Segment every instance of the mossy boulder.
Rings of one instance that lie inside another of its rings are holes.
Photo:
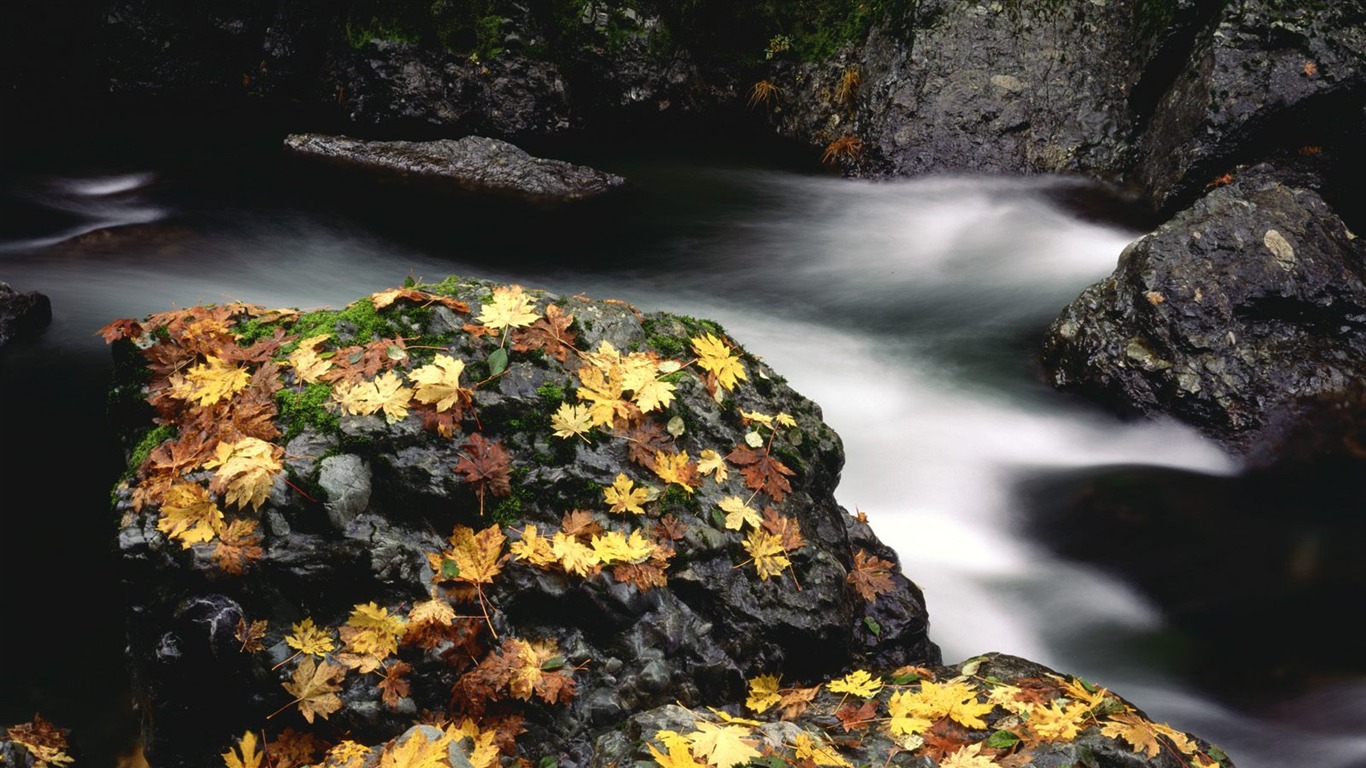
[[[157,765],[198,764],[282,707],[274,727],[311,728],[333,744],[345,734],[377,744],[404,730],[418,712],[518,718],[539,748],[585,759],[597,730],[645,707],[735,701],[753,675],[780,670],[793,680],[818,681],[853,664],[883,666],[939,662],[920,592],[896,567],[896,555],[832,498],[843,462],[840,439],[821,419],[820,410],[708,321],[468,279],[380,292],[343,309],[308,314],[240,305],[190,308],[124,324],[115,333],[132,444],[152,426],[161,427],[116,494],[131,605],[130,652],[145,717],[148,755]],[[308,724],[286,687],[305,659],[340,669],[339,709]],[[544,674],[572,675],[573,696],[509,687],[495,670],[526,643],[545,650]],[[323,659],[295,652],[305,619],[333,640]],[[376,686],[399,661],[412,667],[410,690],[391,699]],[[875,591],[861,595],[852,573],[859,565],[881,578]],[[365,635],[360,625],[388,627],[387,640]],[[443,617],[425,625],[418,606]],[[253,625],[265,628],[260,638],[244,639]]]

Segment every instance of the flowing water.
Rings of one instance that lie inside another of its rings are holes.
[[[5,724],[27,720],[33,713],[86,730],[91,753],[112,746],[128,728],[109,522],[101,517],[120,459],[100,422],[110,354],[94,331],[109,321],[203,302],[246,301],[272,306],[334,307],[412,277],[434,281],[453,273],[712,318],[817,403],[843,440],[848,457],[837,497],[850,511],[863,510],[927,597],[933,637],[950,663],[987,651],[1013,653],[1113,688],[1160,720],[1215,741],[1243,768],[1366,766],[1366,712],[1366,686],[1350,686],[1284,704],[1275,719],[1238,710],[1195,688],[1163,650],[1167,629],[1157,608],[1110,575],[1056,558],[1029,537],[1015,488],[1020,477],[1098,467],[1164,466],[1213,475],[1235,475],[1240,468],[1216,446],[1175,422],[1120,422],[1045,386],[1034,359],[1042,329],[1084,286],[1108,274],[1136,229],[1084,219],[1055,201],[1104,194],[1067,179],[933,178],[871,183],[728,160],[621,156],[597,161],[636,184],[631,202],[577,219],[507,211],[488,217],[400,206],[365,222],[354,214],[374,202],[354,189],[340,194],[294,185],[268,154],[239,158],[111,163],[99,158],[63,168],[34,163],[0,178],[9,212],[0,241],[0,280],[51,296],[55,320],[39,342],[13,345],[0,360],[0,406],[7,446],[24,446],[5,466],[4,659],[27,658],[3,672]],[[41,501],[19,504],[12,489],[23,486]],[[1315,727],[1331,713],[1344,725]]]

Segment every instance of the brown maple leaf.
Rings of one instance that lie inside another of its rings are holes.
[[[480,514],[483,515],[485,494],[489,493],[495,496],[507,496],[511,493],[510,482],[510,457],[497,440],[491,441],[485,439],[481,434],[476,433],[469,436],[455,470],[465,476],[465,481],[474,486],[479,499]]]
[[[666,514],[655,524],[654,531],[657,539],[673,541],[679,541],[683,539],[686,533],[687,525],[676,518],[671,514]]]
[[[234,636],[241,644],[239,651],[245,653],[254,653],[263,650],[264,646],[261,642],[268,628],[268,621],[264,619],[256,620],[248,623],[245,617],[239,617],[235,630]]]
[[[601,525],[590,511],[576,509],[564,514],[562,518],[561,529],[567,536],[578,538],[589,538],[603,534],[603,529]]]
[[[851,702],[844,703],[834,713],[841,723],[846,732],[868,728],[877,717],[877,711],[879,704],[879,700],[874,698],[863,701],[861,707]]]
[[[420,305],[439,303],[444,305],[456,312],[463,313],[469,313],[468,305],[453,298],[430,293],[425,291],[411,288],[396,288],[379,292],[370,296],[372,304],[377,311],[382,310],[401,299]]]
[[[225,572],[235,575],[243,574],[247,565],[261,557],[264,551],[260,545],[262,538],[257,529],[256,521],[249,519],[233,519],[219,533],[218,541],[212,556],[214,560]]]
[[[136,320],[123,318],[115,320],[100,328],[96,333],[101,336],[108,345],[120,339],[132,339],[140,337],[143,333],[143,328]]]
[[[805,546],[806,542],[802,534],[796,518],[782,515],[772,507],[765,507],[762,528],[778,538],[784,551],[789,552],[794,552]]]
[[[382,701],[391,709],[396,709],[403,698],[408,696],[410,692],[410,683],[402,677],[413,670],[412,666],[403,661],[395,660],[388,663],[383,667],[384,677],[377,685],[377,689],[381,692]]]
[[[778,705],[781,709],[782,719],[787,720],[792,720],[804,713],[821,689],[821,685],[805,688],[796,688],[783,691]]]
[[[894,563],[871,555],[861,549],[855,552],[853,566],[846,579],[866,602],[874,602],[879,594],[888,593],[895,589],[891,576]]]
[[[797,474],[776,458],[770,455],[767,450],[755,450],[741,444],[725,458],[740,467],[739,472],[743,477],[747,487],[767,493],[776,502],[781,502],[792,489],[787,477]]]
[[[305,656],[293,673],[291,681],[282,684],[286,691],[296,698],[285,706],[297,704],[301,713],[307,722],[312,724],[314,716],[320,716],[324,719],[341,708],[343,703],[337,694],[341,689],[340,682],[346,671],[345,667],[330,663],[326,659],[316,664],[311,656]]]
[[[628,429],[614,429],[613,434],[627,441],[628,459],[654,472],[656,466],[656,453],[673,454],[675,450],[674,438],[668,434],[658,420],[649,419],[641,421]]]
[[[971,732],[948,717],[943,717],[936,721],[923,735],[924,741],[923,748],[926,754],[933,758],[938,762],[942,762],[948,757],[966,745],[974,742]]]
[[[317,756],[326,750],[326,745],[310,732],[299,732],[287,726],[268,746],[266,752],[269,757],[271,768],[297,768],[318,763]]]
[[[573,322],[573,315],[564,314],[560,306],[551,304],[546,307],[544,315],[526,328],[515,329],[512,334],[513,350],[520,351],[540,350],[562,363],[566,361],[570,352],[575,350],[576,335],[570,328]]]

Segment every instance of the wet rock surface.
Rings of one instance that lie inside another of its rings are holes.
[[[382,185],[411,185],[432,190],[446,189],[515,198],[541,204],[566,203],[596,197],[624,187],[627,181],[622,177],[563,161],[534,157],[518,147],[497,139],[476,136],[420,142],[394,141],[367,141],[348,137],[316,134],[292,134],[284,140],[285,151],[291,157],[371,175]]]
[[[1241,169],[1232,183],[1213,190],[1193,206],[1127,248],[1114,275],[1088,288],[1053,324],[1046,337],[1043,358],[1055,387],[1081,393],[1127,413],[1168,413],[1194,425],[1241,453],[1253,447],[1275,415],[1285,409],[1321,408],[1366,372],[1366,254],[1360,241],[1315,192],[1283,183],[1274,166]]]
[[[183,402],[151,394],[163,421],[178,426],[178,436],[144,448],[119,502],[124,521],[119,539],[131,596],[130,644],[150,759],[160,765],[190,764],[220,748],[225,722],[238,731],[291,701],[284,688],[300,659],[284,638],[305,619],[336,629],[360,612],[386,611],[417,632],[413,606],[443,604],[461,616],[420,639],[409,635],[385,662],[411,664],[412,691],[399,702],[382,702],[374,668],[349,672],[326,728],[381,742],[391,737],[419,711],[523,717],[531,744],[587,759],[592,733],[638,710],[677,701],[692,705],[735,700],[747,677],[782,668],[793,679],[819,679],[856,663],[883,667],[939,661],[919,589],[892,569],[872,602],[858,592],[850,575],[868,555],[894,568],[895,554],[832,499],[843,460],[838,437],[821,421],[819,408],[787,387],[777,374],[736,348],[734,359],[748,375],[728,390],[688,367],[691,340],[722,331],[710,323],[669,315],[641,315],[625,304],[528,293],[543,329],[548,318],[571,318],[553,343],[517,329],[503,347],[478,321],[506,287],[472,281],[444,284],[440,293],[413,292],[377,311],[366,297],[347,311],[374,323],[367,332],[341,317],[318,327],[342,368],[375,329],[426,338],[439,352],[383,342],[376,375],[400,377],[414,388],[442,356],[466,361],[471,372],[456,416],[416,402],[403,418],[349,413],[331,399],[303,425],[293,407],[277,411],[275,426],[243,421],[241,410],[261,385],[278,404],[345,383],[302,383],[288,358],[243,363],[255,379],[210,422]],[[283,468],[257,489],[261,504],[223,512],[252,522],[246,559],[236,563],[226,527],[207,540],[174,521],[188,497],[204,503],[210,470],[168,470],[164,462],[216,439],[226,453],[246,432],[269,437]],[[556,436],[551,418],[562,406],[590,404],[591,354],[652,366],[674,358],[669,403],[642,413],[626,393],[612,406],[625,416],[582,435]],[[496,695],[495,660],[514,657],[522,639],[548,649],[544,669],[573,679],[563,699]],[[475,531],[510,543],[494,548],[499,574],[483,582],[459,581],[469,562],[456,542]],[[120,354],[150,365],[199,343],[182,335],[194,311],[162,328],[171,338],[137,351],[140,335],[118,342]],[[555,533],[580,544],[580,566],[510,555],[514,543],[545,545]],[[773,530],[778,563],[761,575],[752,554],[758,531]],[[613,533],[630,541],[631,553],[597,566],[590,555]],[[239,631],[262,619],[269,625],[257,651],[245,651]],[[268,344],[299,342],[291,320],[262,331]],[[220,311],[200,320],[232,324],[248,317]],[[627,493],[634,510],[611,511],[615,492]],[[677,483],[653,470],[679,458]],[[725,473],[699,474],[698,460],[710,457]]]
[[[51,301],[47,296],[36,291],[18,291],[6,283],[0,281],[0,352],[9,342],[37,336],[51,321],[52,315]]]

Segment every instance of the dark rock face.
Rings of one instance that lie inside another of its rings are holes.
[[[1237,448],[1244,449],[1278,410],[1342,393],[1366,371],[1366,249],[1316,193],[1284,184],[1274,167],[1262,166],[1239,172],[1231,184],[1217,188],[1157,230],[1128,246],[1114,275],[1088,288],[1052,325],[1045,340],[1044,360],[1056,387],[1086,394],[1127,412],[1168,412]]]
[[[35,291],[20,292],[15,290],[6,283],[0,281],[0,351],[11,341],[36,336],[52,321],[51,300],[45,295]]]
[[[1136,36],[1123,4],[1074,3],[1063,10],[1043,14],[1007,13],[978,3],[922,3],[912,42],[882,29],[868,41],[868,91],[858,121],[890,173],[907,175],[941,171],[999,173],[1083,173],[1113,178],[1122,175],[1130,163],[1126,142],[1134,128],[1126,100],[1143,64],[1134,48]]]
[[[450,281],[395,297],[376,294],[339,313],[299,318],[231,307],[149,319],[150,337],[131,325],[116,351],[153,368],[150,390],[121,381],[118,391],[150,396],[160,422],[177,426],[175,438],[153,433],[121,494],[119,542],[132,597],[129,650],[145,719],[148,759],[160,766],[201,765],[277,708],[296,730],[306,727],[285,688],[301,661],[284,638],[308,618],[336,640],[327,663],[359,662],[340,682],[340,710],[306,725],[376,743],[403,731],[417,712],[524,717],[521,742],[585,765],[596,733],[639,709],[737,700],[749,676],[780,669],[794,680],[820,679],[853,664],[881,667],[939,663],[920,591],[895,568],[896,555],[832,499],[843,461],[839,438],[821,421],[819,407],[795,393],[757,359],[735,352],[747,375],[730,389],[708,380],[696,363],[669,373],[695,356],[691,341],[719,331],[713,324],[664,314],[642,315],[623,303],[525,293],[544,331],[557,310],[572,319],[554,342],[527,327],[483,332],[507,286]],[[455,410],[408,399],[402,413],[356,413],[335,394],[311,411],[298,404],[320,393],[350,391],[344,377],[303,382],[306,363],[286,351],[312,343],[336,371],[371,366],[358,380],[402,382],[414,393],[442,355],[465,361],[464,394],[449,391]],[[211,492],[227,517],[246,522],[255,532],[232,545],[260,548],[235,561],[228,528],[174,517],[202,507],[219,458],[243,445],[269,446],[284,470],[267,470],[259,507]],[[590,551],[614,531],[649,549],[579,571],[505,544],[495,547],[499,573],[478,583],[458,550],[462,530],[528,547],[559,533]],[[342,646],[358,613],[386,613],[411,630],[386,657],[413,666],[411,691],[385,703],[359,644]],[[229,333],[215,350],[253,372],[227,400],[190,406],[186,378],[159,380],[156,371],[170,359],[201,359],[213,327]],[[573,699],[498,696],[497,662],[516,657],[516,642],[549,643],[553,649],[535,667],[572,676]],[[659,409],[632,398],[647,382],[589,387],[598,366],[642,365],[670,383],[674,397]],[[579,436],[554,434],[562,407],[591,405],[605,397],[620,419]],[[859,595],[850,577],[859,552],[887,560],[889,580],[872,602]],[[790,565],[760,575],[744,530],[771,530]],[[613,510],[608,488],[631,482],[638,512]],[[425,626],[412,610],[440,605],[460,616]],[[269,621],[257,653],[241,637],[244,626]],[[658,467],[684,453],[681,480],[669,481]],[[660,566],[660,581],[646,584],[627,566]],[[239,360],[232,336],[249,331],[257,340]],[[726,520],[734,501],[750,507],[753,518]],[[710,449],[726,474],[698,469]],[[397,337],[424,339],[405,349]]]
[[[623,187],[627,181],[622,177],[563,161],[533,157],[516,146],[500,140],[477,136],[421,142],[387,141],[365,141],[347,137],[316,134],[294,134],[285,138],[284,147],[290,155],[339,167],[372,173],[383,181],[416,184],[434,188],[442,187],[517,198],[547,204],[570,202],[598,196]]]
[[[1366,10],[1358,3],[1313,2],[1292,4],[1256,0],[1223,4],[1213,21],[1198,32],[1185,65],[1157,105],[1140,143],[1142,182],[1159,208],[1171,211],[1198,196],[1206,184],[1234,165],[1304,148],[1338,155],[1345,183],[1359,191],[1366,99]]]
[[[342,49],[332,54],[321,78],[319,100],[335,101],[350,122],[362,126],[382,126],[391,129],[415,126],[493,135],[506,138],[557,136],[581,128],[583,119],[572,102],[569,86],[556,64],[510,53],[488,61],[471,60],[470,56],[422,48],[409,42],[371,41],[358,49]]]

